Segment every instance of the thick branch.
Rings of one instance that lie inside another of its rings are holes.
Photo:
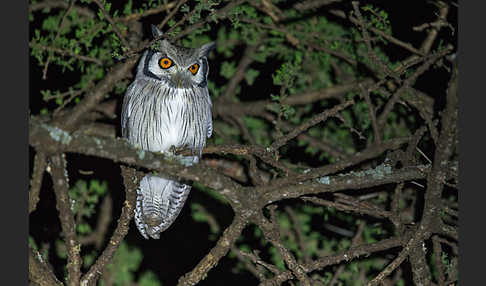
[[[414,285],[430,285],[431,281],[431,274],[428,265],[426,257],[426,250],[422,245],[418,245],[412,248],[409,255],[413,276]]]
[[[454,142],[457,118],[457,90],[458,86],[457,67],[454,67],[452,78],[448,89],[446,110],[443,113],[441,125],[442,129],[437,146],[433,164],[427,180],[428,187],[425,194],[424,213],[417,231],[413,238],[404,248],[400,254],[393,263],[389,265],[376,277],[368,284],[369,286],[376,285],[385,277],[393,271],[410,253],[411,257],[412,269],[414,273],[414,282],[426,282],[430,281],[430,273],[424,259],[424,254],[419,252],[425,239],[427,239],[433,232],[438,231],[443,224],[440,220],[441,200],[443,185],[448,172],[449,159],[454,149]]]
[[[29,246],[29,279],[36,284],[42,286],[52,286],[54,285],[61,286],[64,284],[59,281],[38,252],[33,250]]]
[[[78,241],[75,224],[74,216],[71,210],[71,200],[68,194],[69,187],[66,168],[66,161],[63,154],[59,154],[51,157],[50,159],[52,166],[52,179],[56,196],[56,207],[59,212],[59,218],[61,222],[61,226],[64,237],[67,250],[68,262],[67,267],[68,273],[67,284],[70,286],[78,286],[80,281],[81,273],[80,268],[82,264],[80,254],[81,246]]]
[[[265,204],[269,204],[284,199],[297,198],[301,196],[329,192],[335,192],[345,190],[356,190],[393,183],[421,179],[425,178],[429,169],[424,166],[414,166],[395,170],[391,168],[382,171],[373,169],[350,173],[345,175],[341,174],[334,176],[330,176],[322,177],[317,180],[310,180],[297,185],[284,186],[280,188],[264,194],[261,199],[260,203]]]
[[[449,159],[454,150],[457,119],[458,112],[457,108],[458,100],[457,96],[458,82],[458,72],[457,66],[453,68],[453,73],[447,93],[447,101],[446,108],[443,112],[441,123],[442,128],[435,152],[434,161],[431,172],[428,177],[427,183],[428,187],[425,196],[423,223],[429,223],[435,218],[439,218],[439,214],[442,204],[441,199],[442,195],[443,185],[447,177],[448,171],[446,167],[449,163]]]
[[[241,205],[237,192],[243,188],[231,179],[199,164],[191,167],[186,167],[180,164],[173,159],[160,153],[145,151],[135,148],[129,144],[126,140],[118,138],[116,139],[111,138],[93,137],[78,133],[71,135],[63,130],[44,123],[32,118],[29,125],[29,144],[33,146],[38,150],[43,150],[48,153],[65,152],[96,156],[113,160],[115,162],[119,162],[158,171],[172,177],[195,181],[199,182],[214,189],[229,199],[233,207],[237,207]]]
[[[396,138],[384,142],[379,145],[374,145],[349,157],[348,159],[339,161],[333,164],[326,165],[322,167],[311,169],[306,173],[295,176],[284,177],[273,181],[266,192],[270,192],[275,191],[283,187],[298,184],[298,183],[324,176],[341,171],[349,167],[356,165],[365,161],[376,157],[388,150],[393,150],[399,148],[405,143],[409,141],[409,138]]]

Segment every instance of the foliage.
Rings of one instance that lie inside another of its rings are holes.
[[[129,285],[135,281],[135,274],[143,258],[143,255],[139,249],[135,247],[129,247],[124,241],[120,246],[111,263],[107,267],[107,272],[106,276],[114,280],[109,282],[112,285],[120,286]],[[155,274],[150,271],[145,271],[140,276],[137,282],[138,285],[149,286],[162,285]],[[104,286],[109,283],[108,282],[100,281],[100,286]]]
[[[375,124],[399,85],[417,71],[416,65],[397,75],[400,81],[393,81],[385,71],[401,68],[404,60],[390,52],[390,40],[396,28],[391,7],[368,4],[360,7],[364,26],[373,38],[367,38],[359,24],[343,22],[324,8],[297,9],[298,5],[312,1],[243,1],[227,11],[222,10],[237,1],[198,0],[194,1],[76,1],[72,9],[66,5],[29,10],[31,30],[29,41],[31,61],[39,79],[46,77],[44,84],[37,83],[31,91],[31,111],[33,116],[42,115],[49,119],[75,108],[111,73],[114,66],[140,56],[142,50],[152,45],[149,24],[163,24],[164,36],[183,46],[196,47],[213,40],[219,44],[211,55],[208,86],[214,106],[222,111],[215,115],[213,135],[207,145],[235,144],[260,147],[266,151],[274,142],[348,99],[354,101],[353,105],[305,129],[268,157],[249,154],[210,154],[234,162],[238,167],[225,167],[225,173],[246,187],[258,185],[251,168],[257,168],[261,180],[266,182],[280,178],[289,171],[307,173],[311,168],[335,163],[350,157],[377,142]],[[346,198],[320,193],[316,197],[335,204],[326,206],[295,199],[281,200],[270,218],[278,227],[282,244],[299,263],[306,263],[324,256],[348,250],[356,239],[359,243],[376,243],[398,232],[381,217],[359,212],[367,203],[390,212],[394,193],[386,185],[379,188],[359,190],[359,194],[346,193]],[[120,170],[116,169],[108,175],[97,170],[93,176],[75,175],[68,194],[78,237],[87,237],[93,234],[100,212],[100,202],[106,195],[121,191],[110,187],[118,184],[112,175]],[[137,232],[137,238],[123,241],[97,285],[162,285],[160,269],[141,270],[142,261],[150,254]],[[289,269],[288,261],[266,237],[259,225],[251,224],[237,240],[228,257],[228,271],[250,276],[248,260],[242,259],[238,252],[253,254],[276,269],[258,265],[258,269],[266,279],[273,277],[275,269],[285,271]],[[413,105],[414,91],[408,88],[383,121],[379,140],[410,137],[430,118],[439,118],[431,106],[429,115],[424,115],[425,105]],[[370,280],[390,262],[389,256],[372,255],[364,258],[326,267],[307,274],[313,279],[326,285],[333,280],[336,285],[361,285],[363,278]],[[215,209],[232,206],[222,191],[218,192],[196,181],[193,185],[193,193],[206,197],[210,206],[195,198],[185,210],[190,212],[194,225],[208,224],[208,233],[203,234],[204,239],[215,243],[223,235],[225,218],[221,218]],[[87,122],[110,125],[114,133],[119,123],[113,107],[102,110],[101,104],[113,102],[118,105],[132,77],[120,80],[105,94],[98,110],[90,110]],[[36,240],[36,233],[29,236],[29,245],[47,259],[67,260],[66,244],[62,235],[50,242],[55,250],[52,254]],[[414,223],[418,191],[407,185],[398,203],[398,210],[411,217],[406,223]],[[85,271],[93,264],[102,251],[83,244],[81,254]],[[453,277],[455,256],[448,249],[439,255],[449,277]],[[386,159],[384,154],[352,167],[357,171],[376,167]],[[328,91],[357,81],[364,84],[337,94]],[[359,20],[351,5],[337,3],[338,7]],[[400,275],[394,285],[410,285],[412,279]],[[450,40],[444,38],[435,52],[445,51]],[[437,143],[427,134],[420,144],[430,146]],[[436,261],[430,258],[434,281],[438,279]],[[378,196],[361,200],[359,196],[380,191]],[[367,81],[382,82],[378,88],[362,83]],[[234,112],[224,110],[228,103],[238,106]],[[243,109],[247,104],[254,104],[258,112]],[[66,273],[66,267],[54,264],[56,271]],[[357,208],[343,209],[342,200]],[[31,1],[31,7],[47,2]],[[436,70],[445,70],[445,65],[437,64]],[[457,196],[451,194],[451,203],[457,202]],[[386,157],[402,157],[387,152]],[[377,29],[383,33],[372,33],[370,29]],[[113,203],[123,205],[123,198]],[[246,60],[244,71],[239,70]]]

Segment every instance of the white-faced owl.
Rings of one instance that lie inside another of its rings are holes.
[[[190,48],[178,47],[163,38],[157,49],[150,49],[144,52],[137,69],[136,77],[127,90],[123,101],[121,121],[122,127],[122,135],[133,145],[144,150],[173,154],[174,149],[185,148],[192,150],[192,155],[183,158],[188,164],[197,163],[207,140],[212,134],[212,105],[207,86],[208,64],[207,55],[214,47],[215,43],[208,43],[199,48]],[[192,186],[155,175],[147,175],[141,180],[137,193],[137,203],[135,213],[135,222],[141,234],[147,239],[151,237],[155,239],[159,239],[159,234],[170,226],[179,215]],[[158,37],[163,34],[158,28],[152,26],[153,37]]]

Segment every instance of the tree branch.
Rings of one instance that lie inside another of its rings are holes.
[[[33,172],[32,177],[30,182],[31,188],[29,192],[29,214],[35,211],[37,204],[39,200],[39,195],[42,184],[44,171],[45,171],[47,163],[47,159],[45,154],[39,151],[35,156],[34,161]]]
[[[59,281],[52,271],[43,259],[39,252],[35,251],[29,247],[29,280],[41,286],[52,286],[54,285],[61,286],[65,285]]]
[[[271,145],[270,148],[274,150],[277,150],[284,145],[290,140],[296,137],[301,133],[305,131],[311,127],[321,122],[326,120],[330,117],[336,115],[340,111],[354,104],[354,100],[350,100],[336,106],[331,109],[326,110],[304,123],[290,132],[274,141]]]
[[[192,271],[186,274],[179,279],[178,286],[194,285],[203,279],[212,268],[216,266],[220,259],[226,255],[248,223],[249,214],[244,214],[236,213],[232,223],[223,233],[216,244],[211,250],[198,264]]]
[[[304,268],[309,272],[324,268],[331,265],[335,265],[345,261],[347,262],[356,258],[376,252],[382,251],[400,246],[401,246],[404,238],[389,238],[375,243],[359,245],[351,248],[345,251],[342,251],[335,254],[322,257],[310,263],[304,264]],[[260,283],[260,286],[266,286],[279,285],[284,282],[293,278],[292,271],[285,271],[276,275],[272,278]]]
[[[88,286],[95,285],[100,275],[104,270],[107,264],[110,263],[115,253],[118,249],[121,243],[128,232],[129,228],[129,224],[134,215],[135,204],[136,200],[136,189],[141,178],[142,178],[143,174],[134,170],[134,169],[122,166],[121,168],[125,186],[125,192],[126,196],[124,204],[116,229],[111,237],[107,246],[102,253],[81,280],[81,286]]]
[[[131,70],[135,65],[138,59],[128,59],[127,61],[115,65],[111,70],[107,71],[106,75],[94,88],[92,92],[83,99],[74,107],[72,111],[63,116],[57,117],[53,123],[70,132],[75,130],[82,117],[95,107],[114,87],[117,83],[123,79],[131,76]]]
[[[196,181],[212,188],[225,196],[229,200],[233,207],[237,207],[242,205],[237,193],[244,190],[241,186],[229,178],[203,166],[198,164],[189,168],[176,162],[175,159],[159,153],[146,151],[134,148],[126,140],[118,138],[116,139],[104,137],[93,137],[78,133],[71,135],[64,130],[58,128],[48,124],[42,123],[32,117],[29,124],[29,144],[33,146],[37,149],[49,153],[63,152],[76,153],[110,159],[114,161],[158,171],[174,178],[174,179],[181,178],[188,180]]]
[[[56,195],[56,207],[59,212],[59,218],[61,222],[61,226],[64,237],[67,250],[68,261],[67,268],[68,272],[67,285],[72,286],[79,286],[81,271],[80,269],[82,264],[81,257],[80,258],[81,245],[79,244],[76,232],[76,228],[73,214],[71,210],[71,200],[68,195],[69,187],[66,166],[66,162],[64,154],[58,154],[50,157],[50,161],[52,165],[51,173],[54,187],[54,191]]]

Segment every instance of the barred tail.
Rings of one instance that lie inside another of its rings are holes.
[[[160,233],[168,228],[175,220],[182,209],[191,189],[191,186],[172,180],[153,175],[146,175],[141,181],[137,193],[137,197],[135,213],[135,220],[137,227],[144,238],[148,239],[150,237],[155,239],[159,239]]]

